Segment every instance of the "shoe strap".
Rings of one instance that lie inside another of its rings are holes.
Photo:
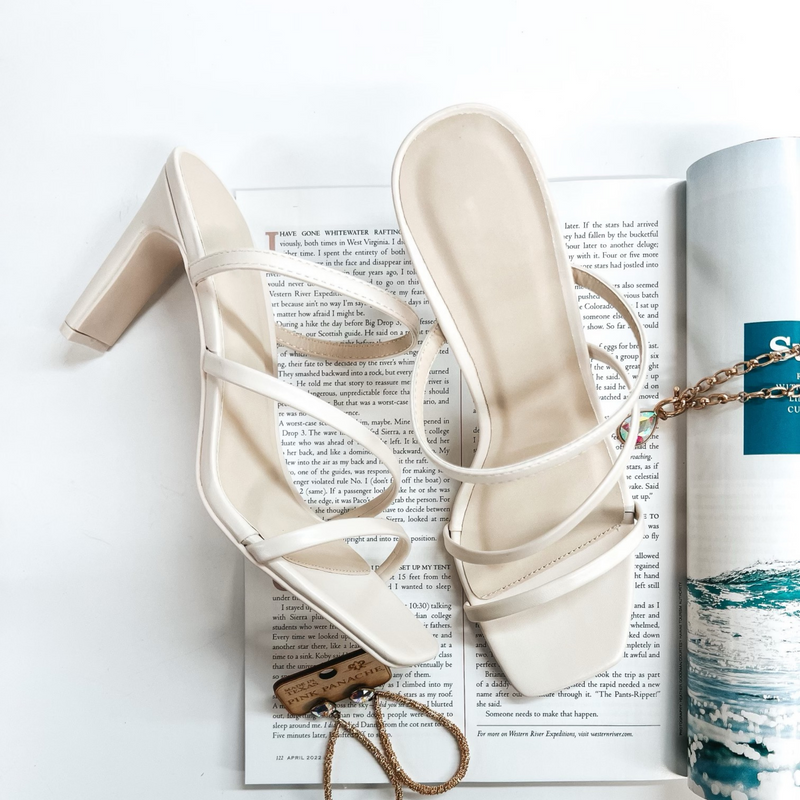
[[[611,416],[571,442],[541,455],[517,463],[489,468],[463,467],[447,461],[434,452],[427,439],[424,429],[424,411],[425,389],[429,373],[436,356],[446,340],[437,323],[432,327],[420,347],[412,377],[412,425],[424,455],[445,474],[464,483],[481,484],[494,484],[518,480],[555,467],[579,455],[595,444],[610,436],[634,410],[647,377],[649,359],[645,332],[636,313],[618,291],[598,277],[579,268],[573,267],[574,282],[595,293],[618,311],[632,330],[638,346],[639,371],[626,400]],[[620,363],[614,360],[605,362],[612,365]],[[634,423],[638,425],[638,412],[634,417]]]
[[[575,590],[600,577],[615,567],[634,552],[642,538],[644,527],[641,523],[641,511],[637,503],[634,512],[634,524],[624,537],[605,551],[581,566],[566,574],[533,588],[484,602],[464,604],[465,615],[470,621],[481,623],[506,617],[552,601]]]
[[[203,257],[188,266],[188,275],[195,285],[215,275],[238,270],[268,272],[304,282],[339,294],[370,306],[406,328],[407,332],[397,337],[375,342],[360,343],[332,341],[306,335],[276,324],[276,336],[278,343],[306,355],[338,361],[355,361],[379,359],[399,354],[414,346],[419,334],[419,320],[413,309],[395,296],[368,282],[326,266],[278,252],[249,249],[226,251]]]
[[[390,485],[374,498],[338,516],[337,519],[352,517],[374,516],[389,506],[397,494],[402,476],[400,465],[390,448],[374,433],[354,418],[321,399],[272,375],[249,367],[206,350],[202,362],[202,368],[209,375],[256,393],[293,408],[337,430],[357,442],[374,455],[387,467],[392,479]]]
[[[250,555],[260,563],[265,564],[275,559],[291,555],[301,550],[335,541],[353,538],[358,539],[377,536],[389,536],[397,539],[397,543],[387,558],[376,568],[376,572],[384,581],[388,581],[407,556],[411,547],[410,537],[400,524],[380,518],[367,518],[347,519],[337,518],[295,530],[269,539],[257,539],[252,542],[244,541]]]
[[[469,563],[488,565],[514,562],[529,557],[563,538],[589,516],[608,494],[619,480],[635,450],[640,419],[638,403],[634,403],[630,435],[605,476],[584,501],[564,520],[546,532],[518,546],[500,550],[481,550],[467,547],[454,540],[449,526],[444,529],[443,542],[446,550],[457,559]],[[602,361],[613,368],[621,377],[630,390],[632,383],[623,365],[613,356],[600,348],[589,344],[589,353],[591,358]]]

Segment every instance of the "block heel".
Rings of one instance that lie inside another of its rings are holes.
[[[278,373],[277,344],[314,357],[337,361],[368,361],[395,356],[415,345],[420,321],[412,308],[384,290],[338,270],[281,253],[254,249],[251,233],[232,196],[205,163],[180,147],[171,154],[150,195],[66,320],[63,331],[68,339],[101,350],[108,350],[182,260],[194,296],[199,317],[201,402],[197,473],[200,497],[219,528],[251,563],[336,626],[365,651],[390,667],[404,667],[432,659],[438,652],[437,640],[389,588],[388,581],[409,553],[411,538],[398,523],[375,517],[392,503],[402,482],[400,465],[390,448],[367,427],[328,402],[282,380]],[[391,477],[387,487],[333,519],[322,519],[309,507],[295,486],[282,454],[277,407],[280,403],[336,429],[378,457]],[[364,303],[393,322],[392,338],[361,342],[337,341],[284,327],[274,322],[267,273],[304,283]],[[349,543],[380,536],[397,541],[375,570]]]
[[[106,351],[113,345],[136,317],[150,298],[173,276],[184,262],[184,247],[167,180],[166,174],[163,169],[161,174],[138,212],[67,316],[61,328],[62,335],[67,339],[90,347],[99,351]]]

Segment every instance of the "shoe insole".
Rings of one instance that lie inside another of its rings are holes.
[[[515,135],[489,115],[471,112],[451,116],[429,126],[410,144],[401,165],[399,189],[407,224],[471,359],[488,412],[491,428],[480,433],[491,438],[485,460],[476,466],[492,467],[512,464],[565,445],[596,425],[599,420],[581,370],[578,353],[569,314],[578,314],[574,287],[560,276],[553,241],[561,232],[551,229],[542,190],[529,159]],[[528,478],[502,484],[461,487],[470,493],[459,540],[467,547],[489,550],[511,548],[537,537],[564,520],[590,494],[611,467],[611,454],[603,441],[569,462]],[[618,484],[584,522],[558,542],[521,561],[497,565],[463,564],[468,592],[485,599],[523,581],[570,555],[623,521],[624,507]]]

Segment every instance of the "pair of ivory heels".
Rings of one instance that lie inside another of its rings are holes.
[[[623,471],[637,441],[638,400],[648,368],[645,336],[635,312],[615,289],[588,272],[570,266],[540,166],[526,138],[512,121],[488,107],[468,105],[449,108],[425,120],[406,137],[395,161],[391,188],[405,247],[438,320],[420,347],[412,385],[412,421],[424,454],[447,475],[460,482],[443,542],[454,558],[466,597],[465,616],[479,625],[508,680],[524,695],[537,696],[567,686],[613,665],[623,654],[631,611],[634,551],[641,537],[640,513],[627,488]],[[175,149],[144,204],[68,316],[62,330],[67,339],[106,351],[178,265],[184,265],[196,302],[200,327],[202,396],[197,471],[200,494],[211,517],[247,558],[343,631],[362,648],[393,668],[414,665],[437,656],[437,641],[385,584],[410,551],[410,539],[400,524],[377,517],[397,496],[402,470],[390,449],[364,425],[322,400],[277,377],[277,344],[322,360],[357,361],[391,357],[415,346],[420,325],[412,308],[382,289],[333,269],[276,252],[256,250],[239,208],[217,177],[197,156]],[[346,434],[376,456],[390,472],[392,484],[368,502],[328,521],[315,516],[293,485],[280,451],[276,404],[286,404]],[[274,323],[266,273],[291,277],[369,305],[396,323],[397,337],[373,344],[316,339]],[[426,443],[423,415],[426,375],[445,342],[454,353],[476,404],[481,431],[472,466],[462,468],[443,459]],[[615,358],[585,341],[574,284],[590,289],[613,306],[633,330],[641,355],[635,381]],[[589,359],[598,359],[618,371],[631,393],[607,420],[602,414]],[[345,541],[376,535],[394,537],[397,545],[375,570]],[[611,434],[630,415],[632,430],[619,453]]]

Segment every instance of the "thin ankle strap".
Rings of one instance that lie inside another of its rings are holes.
[[[631,431],[631,438],[636,439],[639,424],[638,400],[647,377],[649,359],[645,332],[636,314],[624,298],[614,288],[597,277],[579,268],[573,267],[574,281],[598,295],[618,311],[633,331],[639,350],[639,371],[626,400],[612,415],[573,441],[541,455],[516,463],[491,468],[463,467],[447,461],[437,454],[427,441],[424,429],[424,400],[427,377],[438,352],[446,341],[438,325],[433,326],[421,345],[412,377],[412,426],[425,456],[449,477],[466,483],[493,484],[518,480],[555,467],[583,453],[590,447],[611,435],[625,418],[633,412],[633,425],[636,429]],[[624,370],[614,358],[604,354],[601,359],[614,368]],[[592,357],[599,358],[600,349],[589,347]]]
[[[279,344],[310,356],[338,361],[356,361],[380,359],[400,354],[415,345],[419,334],[419,319],[412,308],[388,292],[365,281],[326,266],[277,252],[245,249],[225,251],[204,257],[187,266],[189,277],[196,285],[215,275],[236,270],[249,270],[277,274],[329,290],[370,306],[406,328],[407,332],[399,336],[382,341],[362,343],[341,342],[312,337],[276,324],[276,338]]]
[[[471,602],[464,605],[465,616],[471,621],[481,623],[509,616],[549,602],[581,587],[607,573],[635,551],[642,538],[644,529],[641,523],[641,510],[637,504],[634,510],[634,524],[630,526],[618,526],[606,532],[606,536],[616,536],[617,540],[612,546],[574,569],[545,583],[481,602]]]
[[[293,408],[339,431],[357,442],[374,455],[384,464],[391,476],[391,482],[382,492],[365,503],[340,514],[338,519],[376,515],[389,506],[396,496],[402,479],[402,471],[399,463],[390,448],[375,434],[356,419],[321,399],[276,377],[223,357],[206,350],[203,356],[202,367],[207,375],[256,393]]]
[[[383,536],[391,537],[397,540],[397,544],[375,571],[384,581],[388,581],[407,557],[411,547],[410,537],[401,525],[392,521],[373,517],[353,519],[344,519],[339,517],[279,535],[273,538],[265,539],[254,537],[242,543],[253,557],[262,564],[275,560],[321,544],[348,539]]]

